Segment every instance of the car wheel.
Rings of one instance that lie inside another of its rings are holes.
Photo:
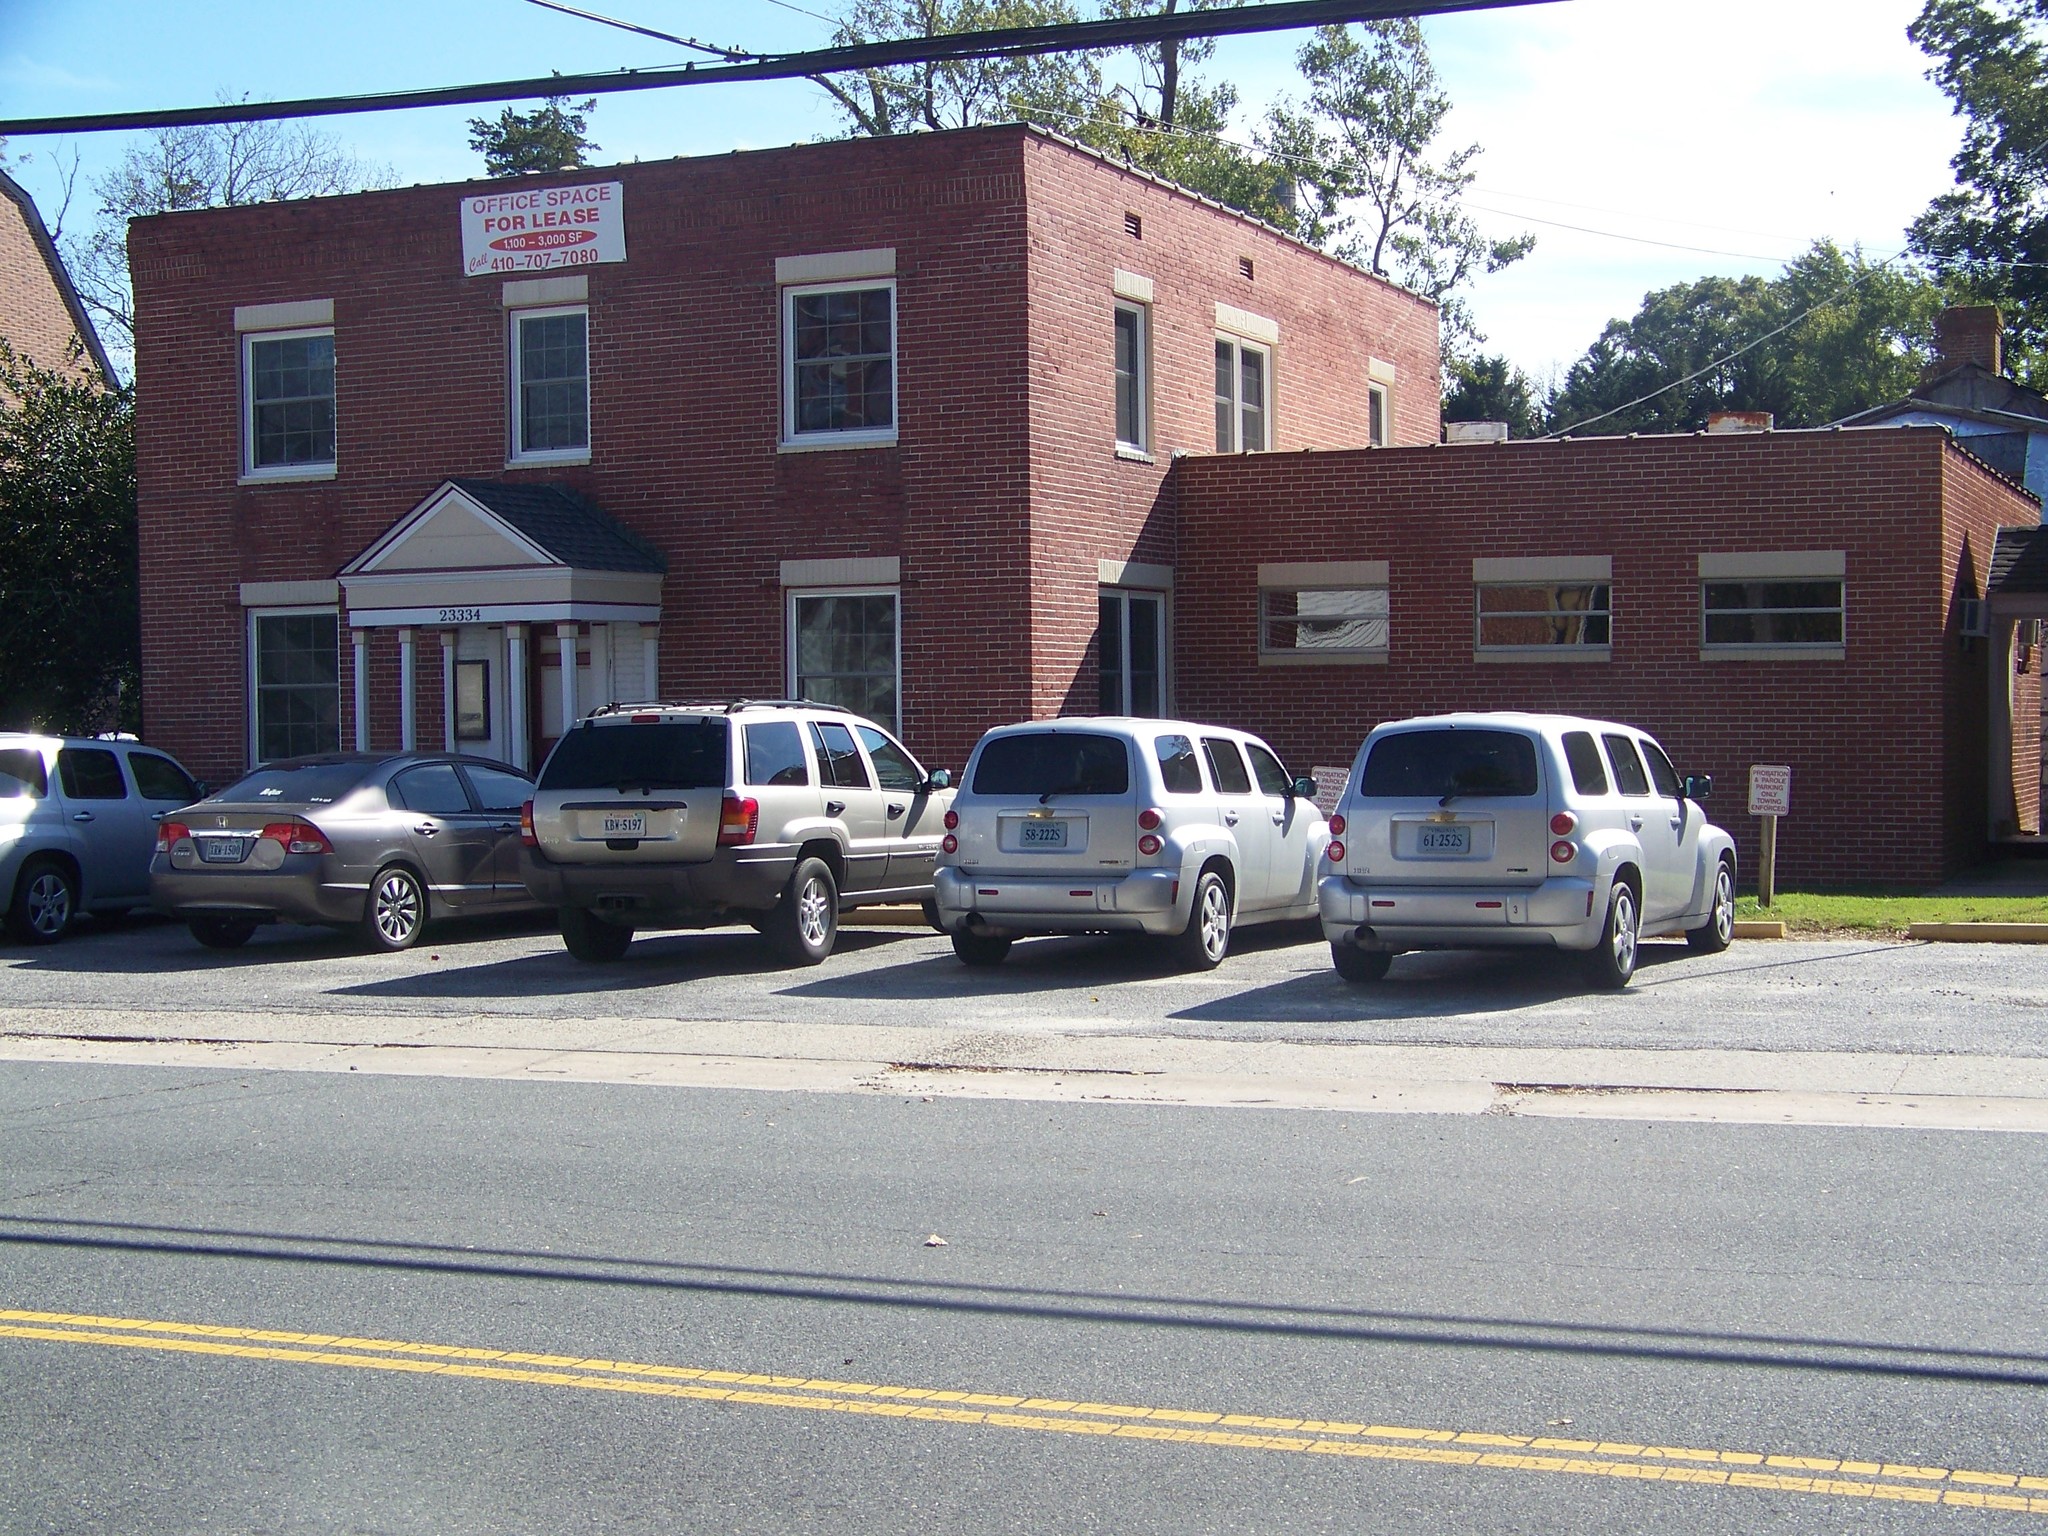
[[[1712,902],[1707,922],[1701,927],[1685,931],[1688,944],[1696,953],[1718,953],[1728,948],[1733,939],[1735,900],[1732,869],[1726,860],[1717,863]]]
[[[1012,939],[968,932],[951,935],[953,947],[958,958],[965,964],[973,967],[984,968],[997,966],[1004,960],[1011,947]]]
[[[362,924],[364,935],[374,948],[393,952],[408,949],[417,942],[427,920],[427,896],[420,879],[403,865],[391,865],[379,872],[372,883]]]
[[[258,926],[256,919],[231,916],[197,916],[188,920],[188,927],[193,937],[203,946],[214,949],[229,950],[241,947],[251,939]]]
[[[585,909],[565,906],[559,912],[559,925],[565,947],[572,956],[582,962],[596,963],[617,961],[624,956],[634,936],[633,928],[611,922]]]
[[[1617,881],[1613,887],[1600,943],[1586,958],[1594,985],[1605,990],[1617,990],[1626,986],[1634,973],[1637,963],[1639,915],[1634,890],[1626,883]]]
[[[792,874],[780,902],[772,914],[766,931],[771,943],[786,962],[798,965],[819,965],[834,948],[838,924],[838,891],[830,868],[823,860],[814,857],[801,860]]]
[[[46,944],[59,940],[70,927],[78,911],[78,885],[68,867],[58,859],[45,857],[29,860],[20,874],[7,914],[7,926],[12,935],[23,943]]]
[[[1231,930],[1231,903],[1229,890],[1218,870],[1207,869],[1198,877],[1188,927],[1172,941],[1180,960],[1187,969],[1213,970],[1228,953]]]
[[[1393,956],[1385,951],[1366,950],[1353,943],[1333,941],[1330,946],[1334,968],[1345,981],[1355,983],[1372,983],[1384,979],[1389,971]]]

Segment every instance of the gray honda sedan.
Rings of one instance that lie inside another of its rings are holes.
[[[533,792],[528,776],[505,764],[444,753],[328,754],[272,762],[160,823],[149,876],[152,906],[185,922],[202,945],[228,949],[246,943],[259,925],[277,920],[359,929],[372,947],[401,951],[414,943],[431,917],[537,908],[520,874],[520,811]]]

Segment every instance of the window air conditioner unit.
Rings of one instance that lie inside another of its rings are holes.
[[[1958,604],[1958,631],[1961,636],[1981,638],[1989,636],[1989,619],[1987,603],[1978,599],[1961,599]]]

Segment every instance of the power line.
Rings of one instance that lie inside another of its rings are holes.
[[[592,21],[613,28],[675,45],[729,61],[759,60],[770,56],[757,53],[729,49],[704,43],[696,39],[673,34],[561,3],[557,0],[527,0],[530,4],[580,19]]]
[[[1104,49],[1207,36],[1240,35],[1415,16],[1482,11],[1556,2],[1552,0],[1282,0],[1265,4],[852,44],[711,66],[612,71],[395,92],[55,117],[0,120],[0,137],[175,127],[327,116],[434,106],[462,105],[848,73],[900,64]]]

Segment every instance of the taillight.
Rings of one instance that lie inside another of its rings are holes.
[[[192,835],[189,826],[180,822],[172,821],[159,822],[156,846],[156,852],[167,853],[175,843],[182,839],[190,839]]]
[[[1551,818],[1549,826],[1554,836],[1561,838],[1566,837],[1575,831],[1578,823],[1575,814],[1569,811],[1560,811]]]
[[[334,849],[324,834],[311,823],[296,819],[292,821],[268,824],[261,830],[260,839],[278,842],[286,854],[330,854]]]
[[[1341,836],[1347,829],[1346,818],[1339,813],[1331,817],[1328,824],[1332,836]]]
[[[741,798],[727,794],[722,800],[719,830],[717,840],[718,846],[739,846],[753,843],[758,830],[759,814],[759,802],[753,797]]]
[[[943,826],[948,831],[956,830],[959,824],[959,818],[956,811],[949,809],[943,816]]]
[[[1149,832],[1138,838],[1137,849],[1141,855],[1149,857],[1158,854],[1163,846],[1162,839],[1155,834]]]
[[[538,848],[538,841],[534,825],[533,808],[533,801],[529,799],[523,803],[520,812],[520,839],[523,847]]]
[[[1148,808],[1138,813],[1137,824],[1142,831],[1154,831],[1163,824],[1163,814],[1159,809]]]
[[[942,840],[940,845],[942,853],[951,854],[956,853],[959,845],[957,837],[949,832]]]
[[[1346,854],[1345,846],[1341,841],[1333,840],[1326,846],[1326,855],[1332,863],[1342,863]]]
[[[1559,840],[1551,845],[1550,856],[1553,861],[1562,864],[1570,864],[1578,855],[1577,845],[1569,841]]]

